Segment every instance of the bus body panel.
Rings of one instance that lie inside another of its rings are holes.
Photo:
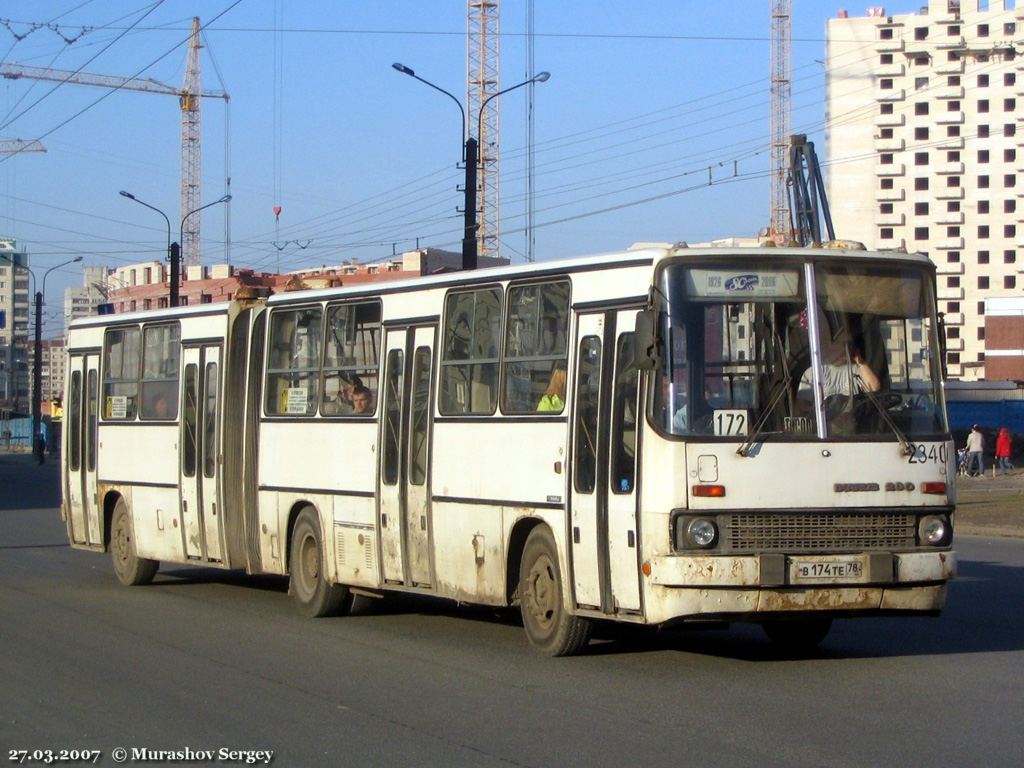
[[[918,451],[908,458],[895,442],[859,443],[764,443],[757,452],[745,457],[736,454],[737,443],[730,442],[690,443],[686,447],[687,465],[694,468],[697,477],[691,477],[691,485],[716,484],[724,486],[725,496],[680,498],[681,506],[704,510],[739,509],[800,509],[947,506],[946,496],[923,493],[923,483],[940,482],[952,488],[956,454],[951,442],[922,442]],[[778,468],[790,463],[795,472],[782,474]]]
[[[473,421],[442,421],[434,426],[433,493],[435,497],[489,503],[504,502],[511,506],[544,508],[550,505],[563,506],[565,502],[566,423],[564,419],[546,420],[542,422],[527,423],[514,421],[477,422]]]
[[[283,488],[340,493],[373,494],[376,465],[376,422],[367,420],[340,422],[323,419],[304,422],[301,426],[302,437],[297,440],[295,423],[282,420],[264,420],[260,427],[259,480],[261,488]]]
[[[381,584],[376,527],[376,504],[373,497],[333,496],[333,537],[332,542],[338,581],[345,584],[377,589]]]
[[[506,520],[515,517],[524,511],[492,504],[445,502],[435,500],[433,507],[433,528],[435,541],[446,542],[445,546],[435,548],[436,590],[440,595],[463,601],[494,605],[506,604],[504,551]]]

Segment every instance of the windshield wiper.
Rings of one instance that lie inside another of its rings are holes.
[[[875,408],[883,420],[897,438],[902,453],[907,456],[913,455],[914,449],[904,434],[895,423],[889,415],[887,410],[878,400],[873,392],[865,390],[861,394],[865,395]]]
[[[747,457],[753,444],[761,434],[765,424],[784,394],[788,393],[792,379],[788,361],[779,342],[780,358],[782,360],[783,378],[777,382],[769,394],[768,401],[748,437],[737,449],[736,453],[741,456]]]

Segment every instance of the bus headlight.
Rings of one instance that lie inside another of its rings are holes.
[[[690,520],[686,527],[686,533],[687,543],[691,546],[704,549],[712,548],[717,543],[718,535],[718,530],[714,521],[707,518],[695,518]]]
[[[720,531],[718,522],[715,516],[687,514],[685,513],[673,515],[674,547],[677,551],[682,550],[708,550],[717,547],[720,541]]]
[[[919,519],[918,528],[918,535],[919,543],[934,546],[945,546],[949,544],[952,534],[952,528],[948,517],[942,513],[935,515],[924,515]]]

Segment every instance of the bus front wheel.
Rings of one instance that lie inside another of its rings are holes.
[[[524,548],[521,566],[519,588],[520,605],[524,628],[531,645],[540,652],[548,656],[564,656],[576,654],[588,643],[593,626],[589,620],[573,615],[565,608],[563,597],[563,584],[558,563],[557,550],[550,529],[543,525],[537,527],[529,534]]]
[[[132,522],[124,498],[119,498],[113,511],[110,535],[110,548],[114,572],[122,585],[131,586],[147,584],[152,581],[159,567],[159,561],[139,557],[136,553]]]
[[[292,532],[289,577],[289,591],[300,613],[311,618],[321,617],[337,613],[348,596],[348,587],[328,583],[323,558],[323,548],[319,520],[314,510],[307,508],[299,514]]]

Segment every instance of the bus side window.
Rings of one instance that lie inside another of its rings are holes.
[[[377,374],[379,363],[381,302],[376,301],[329,306],[327,312],[321,410],[322,415],[373,416],[376,408]]]
[[[425,485],[427,474],[428,434],[430,406],[431,349],[425,345],[416,349],[413,360],[412,373],[412,395],[410,441],[410,458],[409,481],[414,485]]]
[[[269,415],[307,416],[316,412],[319,398],[322,310],[319,306],[290,310],[276,310],[271,314],[265,408]]]
[[[185,366],[184,387],[182,471],[184,476],[189,477],[195,476],[196,470],[197,448],[197,414],[199,406],[198,401],[198,366],[194,364],[189,364]]]
[[[141,412],[141,419],[176,419],[178,414],[178,376],[180,341],[180,328],[178,323],[149,325],[144,328],[143,339],[142,401]]]
[[[497,393],[502,290],[499,286],[450,293],[445,299],[444,324],[440,381],[440,410],[443,415],[489,415],[494,413]]]
[[[635,482],[637,422],[638,369],[635,363],[635,333],[630,332],[619,334],[616,352],[611,439],[612,454],[611,469],[612,492],[617,493],[627,493],[632,492]]]
[[[69,469],[77,472],[80,468],[81,447],[80,443],[81,425],[82,376],[80,371],[74,371],[71,378],[69,394],[68,422],[70,451],[69,458]]]
[[[401,410],[404,381],[404,352],[400,349],[391,349],[387,355],[384,388],[382,480],[385,485],[394,485],[398,483],[401,452]]]
[[[140,340],[140,330],[138,326],[107,329],[104,338],[103,361],[104,380],[103,384],[104,418],[110,420],[134,420],[137,414],[141,357]]]
[[[580,343],[579,359],[577,368],[576,389],[577,393],[575,410],[576,418],[574,434],[574,474],[576,490],[581,493],[592,493],[596,485],[598,427],[601,363],[601,341],[598,336],[592,335],[584,338]]]
[[[569,280],[511,286],[508,293],[508,306],[504,344],[502,413],[521,414],[540,412],[561,413],[565,407],[564,372],[568,354],[567,340],[570,288]]]

